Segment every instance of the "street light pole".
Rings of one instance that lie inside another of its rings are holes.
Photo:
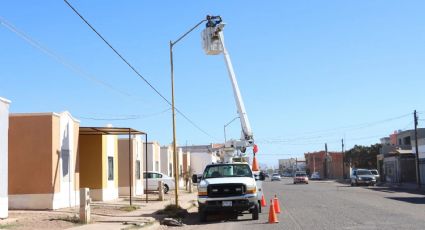
[[[236,117],[231,120],[231,121],[224,125],[224,142],[225,144],[227,140],[226,139],[226,127],[231,124],[234,120],[238,119],[240,117]]]
[[[204,19],[197,24],[181,36],[175,41],[174,42],[170,40],[169,44],[170,52],[170,56],[171,76],[171,80],[172,112],[173,136],[173,162],[174,168],[173,166],[175,181],[175,205],[178,206],[178,190],[179,186],[178,163],[178,156],[176,142],[176,131],[175,110],[174,89],[174,74],[173,53],[173,48],[175,44],[176,44],[196,28],[203,23],[207,21],[207,19]]]

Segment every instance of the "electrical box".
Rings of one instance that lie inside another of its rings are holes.
[[[220,40],[218,32],[216,32],[217,28],[215,27],[206,27],[202,32],[202,39],[204,52],[208,55],[217,55],[223,52],[223,46],[221,41]]]

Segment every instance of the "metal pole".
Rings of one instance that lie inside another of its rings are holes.
[[[226,139],[226,125],[224,125],[224,142],[225,144],[227,140]]]
[[[343,179],[345,178],[344,167],[345,169],[344,164],[344,155],[345,157],[344,150],[344,141],[345,140],[341,139],[342,145],[342,173]]]
[[[420,172],[419,156],[418,143],[417,131],[418,119],[416,110],[414,110],[414,116],[415,134],[415,141],[416,159],[416,169],[417,183],[419,189],[421,187]]]
[[[145,173],[146,171],[145,176],[146,174],[145,183],[145,189],[146,203],[148,203],[148,178],[147,174],[148,170],[147,171],[148,165],[148,156],[147,149],[148,151],[147,143],[148,145],[147,140],[147,134],[145,134]]]
[[[129,148],[128,151],[129,149],[129,187],[130,197],[129,202],[130,200],[130,206],[132,206],[132,170],[132,153],[131,149],[132,147],[131,134],[131,130],[129,127],[128,132],[129,143],[128,141]]]
[[[170,48],[170,55],[171,75],[171,83],[172,103],[172,115],[173,135],[173,151],[174,161],[173,159],[174,164],[174,168],[175,188],[175,205],[178,206],[178,172],[177,167],[178,169],[177,162],[178,164],[177,159],[178,159],[177,155],[176,146],[176,137],[175,116],[175,109],[174,88],[174,74],[173,57],[173,53],[172,49],[173,47],[173,43],[171,40],[169,44]]]
[[[171,75],[171,79],[172,101],[172,112],[173,134],[173,139],[174,163],[175,185],[175,205],[178,206],[178,177],[179,177],[177,168],[178,168],[177,164],[178,162],[176,142],[176,135],[175,118],[175,114],[174,93],[174,75],[173,56],[173,52],[172,50],[173,46],[181,40],[196,28],[204,22],[208,20],[207,19],[203,19],[205,20],[202,20],[185,33],[181,36],[174,42],[170,40],[169,44],[170,48],[170,57]]]

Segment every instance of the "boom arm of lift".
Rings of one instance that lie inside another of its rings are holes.
[[[240,119],[242,131],[240,140],[230,140],[226,142],[224,150],[225,154],[225,162],[231,162],[233,157],[235,156],[235,150],[239,150],[243,153],[245,153],[247,147],[250,147],[254,145],[254,141],[253,134],[240,91],[236,78],[231,60],[228,52],[225,45],[224,40],[224,36],[222,30],[225,24],[218,24],[216,32],[218,32],[218,37],[220,40],[222,45],[224,58],[225,60],[229,76],[232,86],[235,100],[237,107],[238,112]]]

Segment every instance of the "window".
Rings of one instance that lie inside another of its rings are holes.
[[[140,164],[140,160],[136,160],[136,166],[135,168],[136,172],[135,170],[136,178],[137,180],[141,179],[141,173],[140,175],[141,171]]]
[[[411,139],[409,135],[408,137],[406,137],[403,139],[404,143],[404,145],[411,145]]]
[[[248,164],[235,164],[233,165],[212,165],[207,167],[206,169],[203,177],[206,178],[227,177],[252,177],[252,172]]]
[[[113,157],[109,156],[108,157],[108,180],[114,180],[114,166]]]

